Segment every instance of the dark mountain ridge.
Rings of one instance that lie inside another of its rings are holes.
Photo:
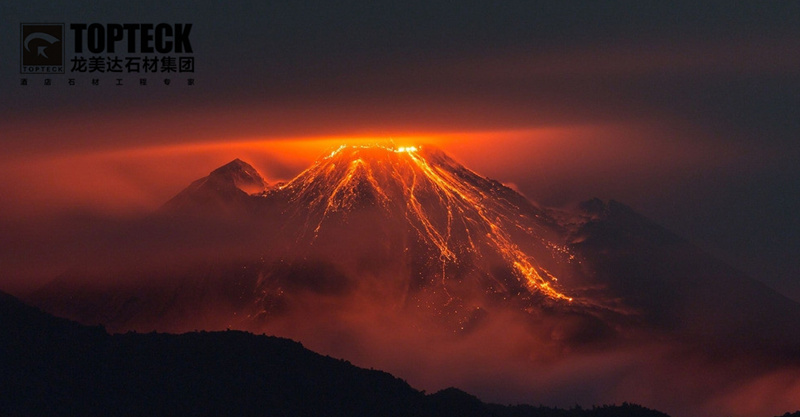
[[[770,354],[798,361],[797,351],[800,346],[800,333],[796,327],[800,320],[800,305],[722,262],[618,202],[603,202],[596,199],[582,203],[582,208],[591,218],[576,231],[571,246],[597,275],[599,281],[607,283],[612,292],[625,295],[626,304],[645,313],[647,321],[680,334],[688,340],[705,344],[728,345],[733,339],[741,350],[767,350]]]
[[[140,416],[146,415],[339,416],[530,416],[592,416],[613,415],[662,417],[666,414],[634,405],[606,406],[589,410],[568,410],[523,406],[507,407],[484,403],[472,396],[452,388],[428,396],[388,373],[354,367],[348,362],[319,355],[290,340],[235,331],[190,333],[178,335],[154,333],[109,335],[102,328],[85,326],[49,315],[24,304],[10,295],[0,292],[0,400],[0,414],[7,416],[47,415],[51,416],[96,415]]]

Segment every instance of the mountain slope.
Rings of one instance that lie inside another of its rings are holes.
[[[657,225],[620,203],[591,200],[582,204],[581,209],[589,219],[574,233],[571,248],[582,257],[602,282],[607,283],[611,291],[624,297],[628,305],[646,313],[648,322],[680,333],[696,342],[729,346],[731,340],[736,340],[738,348],[765,350],[771,354],[799,360],[797,353],[800,348],[800,305],[755,280],[724,264],[688,242]]]
[[[552,299],[572,301],[570,297],[555,289],[555,277],[536,260],[567,260],[556,248],[559,231],[555,222],[516,193],[499,183],[485,179],[468,170],[435,148],[341,147],[281,188],[291,205],[305,208],[299,213],[308,229],[300,233],[311,235],[310,244],[330,227],[337,234],[343,233],[337,226],[348,220],[355,222],[363,219],[348,219],[348,216],[364,216],[367,210],[376,208],[383,214],[382,223],[391,224],[399,221],[407,228],[425,257],[437,260],[441,267],[440,279],[447,280],[448,269],[456,269],[463,264],[473,271],[488,272],[481,259],[504,261],[524,288]],[[520,235],[526,238],[535,257],[523,252],[515,241]],[[496,281],[496,285],[506,286],[510,283]]]
[[[593,316],[617,313],[607,308],[597,291],[592,292],[574,257],[566,246],[567,231],[544,211],[512,190],[495,181],[483,178],[454,161],[442,151],[431,147],[390,148],[379,146],[343,146],[320,159],[290,182],[253,201],[256,206],[281,207],[282,223],[277,234],[283,246],[278,251],[288,265],[304,269],[303,263],[309,261],[330,271],[325,277],[349,277],[350,287],[377,291],[372,296],[400,309],[410,307],[443,323],[451,329],[466,329],[497,306],[515,305],[518,310],[540,311],[545,308],[583,316],[586,328],[605,329]],[[285,292],[287,277],[268,266],[261,281],[261,292],[271,297]],[[573,292],[564,290],[571,283]]]
[[[164,204],[160,211],[163,213],[188,214],[194,215],[203,214],[218,215],[235,213],[247,204],[248,195],[266,190],[267,183],[257,170],[240,159],[236,159],[213,171],[206,177],[196,180],[185,189]]]

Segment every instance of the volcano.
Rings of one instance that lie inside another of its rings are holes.
[[[120,253],[102,269],[84,265],[64,273],[28,299],[50,313],[114,331],[183,331],[233,328],[294,338],[321,352],[354,359],[404,375],[420,372],[405,367],[415,360],[441,367],[442,377],[467,381],[476,374],[451,370],[484,360],[544,368],[579,355],[637,351],[637,355],[655,356],[664,378],[673,378],[672,357],[731,356],[735,362],[758,363],[764,370],[800,365],[800,305],[724,264],[617,201],[589,200],[572,209],[543,208],[505,185],[472,172],[439,149],[428,146],[403,147],[377,146],[339,146],[288,182],[269,185],[254,167],[238,159],[197,180],[150,216],[120,229],[107,241],[136,240],[142,249]],[[513,389],[487,391],[485,377],[476,371],[481,383],[466,387],[500,401],[519,401]],[[439,353],[460,343],[481,348],[466,351],[455,358]],[[669,346],[667,352],[641,354],[640,348],[656,344]],[[744,377],[719,365],[720,380]],[[482,349],[493,342],[488,360]],[[586,392],[606,393],[594,386]],[[688,385],[692,393],[704,387]]]
[[[607,327],[598,317],[621,316],[619,309],[590,283],[575,252],[568,247],[572,226],[556,219],[564,214],[541,208],[508,187],[474,173],[435,147],[342,146],[320,159],[290,182],[266,188],[267,181],[251,166],[237,159],[190,185],[163,206],[155,216],[182,231],[225,221],[237,224],[240,240],[249,242],[234,267],[226,263],[197,266],[167,275],[162,271],[115,271],[116,276],[128,276],[125,282],[147,282],[147,291],[164,293],[120,297],[113,306],[101,301],[102,313],[93,317],[92,301],[80,301],[81,316],[60,307],[57,312],[82,321],[109,326],[113,329],[160,327],[159,321],[177,312],[203,312],[211,305],[225,304],[237,316],[235,325],[249,327],[290,310],[295,292],[335,295],[357,292],[379,298],[397,310],[411,309],[433,318],[454,331],[465,330],[495,307],[510,304],[530,314],[555,311],[589,320],[592,333]],[[58,305],[54,292],[76,293],[69,288],[70,277],[63,277],[38,295]],[[151,311],[138,311],[133,307],[156,300],[184,300],[187,287],[201,298],[170,305],[160,301],[144,310],[158,310],[162,319]],[[230,294],[228,286],[237,287],[236,300],[208,300],[212,293]],[[243,323],[241,317],[252,317],[255,323]],[[215,237],[203,236],[199,240],[211,240]],[[184,319],[167,319],[171,324]]]
[[[172,198],[153,216],[147,228],[165,228],[196,243],[221,238],[212,230],[223,229],[237,248],[235,257],[218,255],[195,262],[111,271],[115,279],[76,277],[85,271],[70,271],[36,294],[37,303],[61,315],[119,330],[138,329],[182,330],[197,327],[190,317],[211,317],[227,326],[254,328],[300,306],[295,301],[310,293],[329,298],[358,294],[376,299],[398,311],[414,310],[456,330],[465,330],[494,309],[510,306],[535,318],[542,315],[580,317],[576,338],[587,332],[599,334],[646,328],[666,329],[724,343],[725,338],[746,329],[746,345],[800,346],[800,335],[790,327],[800,322],[798,305],[728,267],[620,203],[591,200],[570,211],[540,207],[512,189],[469,170],[435,147],[342,146],[322,157],[291,181],[270,186],[254,167],[237,159],[209,173]],[[105,282],[102,292],[74,282]],[[58,294],[71,294],[66,304]],[[756,302],[742,302],[755,296]]]

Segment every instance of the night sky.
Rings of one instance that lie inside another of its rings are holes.
[[[326,2],[173,2],[142,1],[130,4],[80,0],[57,6],[48,2],[11,0],[0,5],[2,110],[0,114],[0,224],[33,220],[67,210],[123,215],[155,209],[187,184],[237,156],[254,163],[272,182],[293,177],[326,148],[345,140],[394,139],[399,142],[428,142],[439,146],[475,171],[513,186],[534,201],[549,206],[565,206],[594,197],[619,200],[790,297],[800,301],[800,144],[800,4],[795,2],[712,2],[708,3],[515,1],[493,2],[353,2],[335,6]],[[104,84],[91,87],[88,74],[77,75],[78,86],[66,85],[67,74],[52,77],[55,85],[43,86],[44,75],[19,75],[20,22],[190,23],[196,66],[194,87],[184,83],[136,85],[136,76],[126,76],[126,86],[113,86],[113,75],[100,76]]]

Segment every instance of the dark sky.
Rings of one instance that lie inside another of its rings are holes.
[[[115,181],[97,185],[148,194],[147,209],[224,162],[232,151],[193,159],[175,154],[197,155],[197,144],[315,137],[449,135],[447,141],[432,140],[480,173],[511,183],[535,202],[559,206],[597,196],[619,200],[794,299],[800,299],[800,107],[800,4],[793,2],[709,2],[704,4],[638,1],[622,2],[509,1],[413,2],[178,2],[142,1],[129,4],[83,0],[65,3],[11,0],[0,5],[2,106],[0,117],[0,180],[5,216],[31,212],[31,205],[64,203],[41,195],[67,193],[58,180],[74,169],[84,188],[92,187],[92,166],[101,166],[97,152],[133,155],[142,149],[171,149],[171,157],[145,163],[143,157],[113,170]],[[191,38],[196,60],[195,87],[177,82],[167,88],[154,76],[147,87],[136,86],[138,77],[125,75],[126,87],[113,86],[114,76],[102,75],[100,86],[89,86],[89,75],[77,74],[78,86],[65,85],[70,75],[53,76],[54,86],[42,86],[44,76],[28,75],[30,86],[19,85],[19,24],[27,22],[104,23],[193,23]],[[270,165],[270,158],[261,157],[259,168],[278,177],[290,175],[300,164]],[[92,206],[99,196],[72,192],[71,204]],[[179,165],[181,174],[167,175],[162,163]]]

